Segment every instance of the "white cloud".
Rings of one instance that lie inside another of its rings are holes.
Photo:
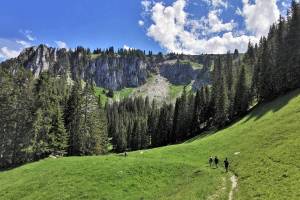
[[[17,40],[2,38],[0,38],[0,60],[4,60],[12,58],[17,57],[21,51],[25,48],[32,46],[31,42],[29,41],[21,40]]]
[[[5,47],[1,47],[0,50],[0,57],[4,59],[8,59],[13,58],[18,56],[21,50],[17,50],[9,49],[8,47],[4,46]]]
[[[219,18],[216,11],[210,13],[211,16],[205,17],[198,20],[193,19],[189,19],[189,14],[185,12],[186,0],[177,0],[170,6],[165,6],[161,1],[154,4],[151,10],[151,18],[153,22],[147,31],[147,35],[152,38],[168,51],[171,52],[176,52],[189,54],[212,53],[225,53],[229,50],[239,49],[242,52],[246,51],[249,40],[257,43],[257,38],[253,36],[248,36],[244,35],[240,36],[236,36],[232,31],[234,27],[234,22],[224,23]],[[208,32],[225,32],[217,36],[212,36],[209,38],[202,38],[198,35],[204,35]]]
[[[33,45],[29,42],[22,40],[16,40],[16,43],[21,45],[22,47],[27,48]]]
[[[228,3],[227,0],[202,0],[205,2],[209,5],[215,8],[221,7],[225,7],[226,8],[228,7]]]
[[[218,14],[218,10],[212,10],[214,11],[210,11],[208,15],[208,20],[210,31],[214,33],[214,32],[231,31],[232,31],[235,26],[235,24],[233,20],[228,23],[222,23],[224,22],[220,19],[219,18]]]
[[[123,44],[123,49],[128,50],[131,48],[125,44],[124,46]]]
[[[34,41],[37,39],[32,35],[32,31],[30,30],[20,30],[21,33],[30,41]]]
[[[141,3],[143,7],[143,9],[147,12],[149,12],[151,10],[152,2],[153,1],[147,0],[142,0]]]
[[[129,46],[125,44],[124,46],[123,44],[123,49],[127,50],[131,50],[136,48],[129,47]]]
[[[62,41],[55,41],[55,43],[57,46],[57,47],[62,49],[63,48],[68,49],[68,47],[66,43]]]
[[[139,26],[144,26],[144,21],[143,20],[139,20],[138,22]]]
[[[259,37],[267,34],[271,25],[279,18],[280,12],[276,3],[276,0],[255,0],[255,4],[251,4],[250,5],[249,0],[243,0],[243,9],[242,13],[245,19],[245,22],[247,30]]]
[[[240,15],[238,16],[243,16],[243,14],[242,10],[238,7],[235,12],[235,14]]]

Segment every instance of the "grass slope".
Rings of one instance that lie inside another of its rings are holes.
[[[139,200],[144,199],[189,199],[228,199],[231,184],[229,179],[232,173],[226,174],[223,169],[210,169],[207,165],[207,158],[211,155],[217,155],[223,160],[227,156],[231,163],[231,170],[238,178],[237,190],[233,193],[233,199],[270,199],[274,200],[291,199],[300,199],[300,126],[299,122],[300,114],[300,89],[255,109],[250,114],[231,126],[212,135],[194,139],[183,144],[143,151],[130,152],[128,158],[118,155],[112,155],[95,157],[73,157],[57,159],[47,159],[33,163],[11,170],[0,173],[0,199],[100,199],[104,200],[117,199]]]
[[[132,94],[135,89],[136,88],[123,88],[123,89],[115,91],[114,90],[114,95],[113,100],[120,100],[124,98],[128,97]],[[109,97],[107,97],[106,93],[108,93],[108,90],[102,87],[95,87],[95,94],[98,98],[100,96],[101,101],[104,106],[107,101],[108,101]]]

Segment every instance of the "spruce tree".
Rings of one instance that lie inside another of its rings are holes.
[[[228,100],[226,80],[224,75],[224,71],[222,66],[221,59],[222,58],[218,57],[215,63],[215,68],[213,74],[213,103],[215,112],[214,117],[214,125],[218,127],[222,127],[227,123],[228,119],[228,107],[229,103]]]
[[[289,90],[294,89],[300,87],[300,83],[299,79],[300,75],[300,39],[299,35],[300,29],[300,4],[294,0],[292,1],[291,12],[291,16],[288,22],[288,30],[286,42],[287,42],[287,47],[288,55],[287,53],[288,58],[287,63],[287,89]]]
[[[246,113],[249,106],[249,92],[247,84],[246,74],[245,70],[245,66],[243,66],[239,78],[237,82],[236,88],[236,92],[234,100],[234,113],[239,116],[243,115]]]

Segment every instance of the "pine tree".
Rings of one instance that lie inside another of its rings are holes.
[[[67,153],[68,145],[68,136],[66,130],[64,126],[62,112],[61,114],[61,109],[58,104],[57,107],[55,109],[55,114],[53,115],[52,122],[52,126],[49,131],[49,140],[50,145],[49,147],[51,152],[55,155],[64,155]]]
[[[226,80],[228,100],[228,115],[229,119],[232,118],[233,112],[234,97],[233,82],[233,60],[232,56],[230,52],[227,52],[226,59],[226,61],[224,69],[224,75]]]
[[[60,107],[59,102],[60,100],[57,94],[57,91],[54,85],[54,79],[53,81],[48,73],[43,73],[38,80],[35,86],[36,105],[35,106],[35,117],[33,125],[34,136],[34,140],[32,148],[34,149],[35,155],[37,159],[45,157],[53,153],[53,146],[60,146],[57,144],[53,144],[57,141],[63,142],[62,146],[64,146],[65,141],[62,141],[67,138],[62,133],[62,138],[56,138],[55,132],[51,131],[56,120],[61,120],[61,116],[57,116],[60,112],[57,111],[58,107]],[[61,149],[62,153],[65,150]]]
[[[78,155],[79,153],[79,130],[81,114],[80,112],[80,108],[82,101],[81,93],[82,93],[81,89],[81,85],[80,82],[75,82],[72,88],[72,90],[68,100],[67,103],[64,113],[64,118],[66,130],[68,134],[69,138],[68,146],[69,146],[68,150],[68,154],[71,155]]]
[[[147,132],[148,132],[150,139],[149,138],[149,143],[151,146],[155,146],[157,137],[155,139],[156,130],[158,119],[158,111],[157,104],[155,100],[156,99],[153,99],[151,109],[151,111],[148,117],[148,123],[147,121],[148,128]]]
[[[185,86],[180,98],[179,96],[176,100],[174,113],[173,122],[173,126],[172,131],[173,133],[176,137],[176,142],[182,141],[187,138],[190,130],[190,124],[191,120],[189,119],[189,115],[192,117],[189,112],[189,102],[187,92]]]
[[[294,89],[295,88],[300,87],[300,83],[299,79],[300,75],[300,39],[299,35],[300,29],[300,4],[294,0],[292,1],[291,12],[291,16],[288,22],[288,30],[286,42],[287,42],[287,47],[288,55],[287,53],[288,58],[287,63],[287,84],[288,90]]]
[[[287,89],[287,66],[286,68],[288,54],[287,56],[286,51],[282,51],[285,49],[288,49],[285,42],[286,34],[287,30],[286,23],[285,19],[281,16],[280,16],[278,24],[278,28],[276,32],[276,39],[275,43],[276,53],[276,69],[274,78],[275,86],[275,90],[276,94],[280,94],[285,92]]]
[[[258,79],[258,95],[259,101],[265,101],[273,98],[274,96],[274,89],[273,82],[272,78],[273,78],[272,66],[273,66],[270,62],[270,54],[269,49],[266,38],[263,38],[262,41],[262,51],[260,60],[258,62],[258,67],[260,71]]]
[[[32,115],[31,117],[33,100],[31,90],[31,75],[26,71],[22,69],[15,71],[13,75],[4,69],[0,69],[0,114],[1,112],[0,121],[0,168],[5,167],[15,166],[29,161],[33,159],[32,152],[29,148],[32,138]]]
[[[247,84],[246,74],[245,70],[245,66],[243,66],[239,78],[237,82],[236,88],[236,92],[234,100],[234,113],[239,116],[243,115],[246,113],[249,106],[249,92]]]
[[[99,106],[97,100],[97,99],[94,95],[93,90],[91,85],[87,84],[84,89],[82,96],[83,100],[80,106],[80,112],[81,114],[79,130],[79,137],[77,138],[79,141],[79,147],[78,151],[80,155],[94,155],[106,153],[107,149],[107,137],[106,120],[104,120],[105,115],[104,112],[100,112]]]
[[[228,104],[227,88],[226,81],[224,75],[224,71],[222,66],[221,59],[219,56],[215,63],[215,68],[213,74],[213,93],[212,91],[213,97],[213,102],[215,113],[214,118],[214,122],[215,126],[220,127],[224,126],[227,123],[228,119]]]

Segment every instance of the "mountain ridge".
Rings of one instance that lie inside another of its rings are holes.
[[[151,74],[157,74],[162,76],[167,79],[170,83],[177,85],[187,85],[193,82],[193,89],[197,89],[210,83],[210,69],[212,65],[213,56],[207,55],[186,55],[170,54],[164,55],[160,54],[156,55],[151,54],[147,55],[143,52],[139,50],[123,50],[121,52],[100,52],[90,52],[90,50],[79,47],[74,50],[60,49],[49,47],[45,45],[38,45],[40,46],[30,47],[23,50],[18,57],[1,63],[0,66],[8,67],[15,66],[22,66],[26,69],[31,71],[35,79],[43,72],[48,71],[57,75],[66,75],[69,73],[73,80],[77,80],[81,79],[87,81],[93,81],[96,86],[102,87],[107,89],[118,90],[128,87],[138,87],[146,83]]]

